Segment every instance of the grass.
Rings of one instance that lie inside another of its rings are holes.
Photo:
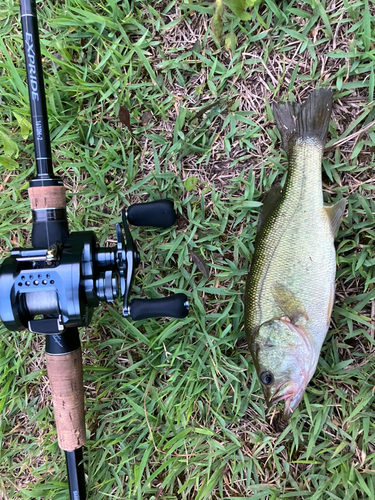
[[[375,364],[374,143],[375,137],[374,80],[374,4],[369,0],[265,2],[252,11],[252,20],[243,23],[227,10],[224,15],[222,46],[215,40],[210,26],[214,5],[206,2],[155,2],[48,0],[38,3],[50,128],[56,169],[68,189],[68,213],[72,230],[95,229],[101,243],[114,244],[114,224],[120,221],[120,210],[132,203],[167,197],[174,200],[179,216],[177,227],[165,230],[133,228],[142,256],[133,296],[157,297],[172,291],[187,291],[192,310],[185,320],[146,320],[134,323],[120,317],[120,307],[103,306],[96,311],[91,327],[82,332],[88,445],[86,450],[89,499],[177,500],[188,499],[278,499],[343,500],[375,498]],[[287,162],[273,120],[270,103],[287,98],[304,99],[315,86],[330,86],[334,92],[334,109],[323,167],[324,200],[329,203],[341,193],[349,202],[337,239],[337,296],[330,329],[322,350],[317,371],[289,425],[281,423],[278,408],[267,410],[244,339],[242,293],[252,254],[262,195],[273,183],[285,180]],[[67,499],[65,461],[57,445],[41,338],[27,332],[9,332],[2,328],[0,342],[0,499]],[[13,246],[29,245],[31,224],[27,187],[33,175],[33,152],[18,6],[13,0],[0,0],[0,114],[1,242],[4,255]],[[118,119],[121,105],[129,109],[132,132]]]

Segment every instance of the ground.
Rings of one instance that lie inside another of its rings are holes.
[[[187,1],[46,1],[38,3],[38,7],[49,119],[55,168],[68,190],[68,214],[72,230],[95,229],[101,244],[113,245],[121,209],[132,203],[167,197],[174,201],[179,217],[176,227],[165,230],[132,228],[142,259],[132,296],[157,297],[181,290],[187,293],[192,310],[185,320],[145,320],[133,323],[121,317],[119,304],[97,308],[91,326],[82,331],[87,437],[86,461],[89,499],[276,499],[343,500],[375,498],[374,359],[375,272],[374,239],[374,153],[375,125],[374,96],[374,4],[368,0],[264,2],[253,9],[250,21],[242,21],[226,8],[221,41],[212,32],[213,3]],[[337,295],[331,323],[316,373],[289,424],[279,420],[280,407],[267,410],[244,338],[242,294],[253,251],[257,221],[264,193],[273,184],[285,181],[287,163],[273,119],[271,103],[291,99],[302,102],[315,87],[330,87],[334,93],[334,107],[323,164],[324,199],[328,203],[343,195],[349,203],[337,237]],[[0,499],[67,499],[65,462],[57,444],[44,357],[44,339],[27,332],[9,332],[2,327],[0,345]],[[12,0],[0,0],[0,147],[0,237],[3,256],[13,247],[30,244],[31,222],[27,186],[34,173],[33,149],[18,7]]]

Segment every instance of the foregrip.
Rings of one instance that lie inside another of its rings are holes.
[[[56,181],[54,185],[30,187],[28,190],[33,217],[32,244],[34,248],[48,248],[57,242],[64,243],[68,237],[69,233],[66,212],[66,208],[65,187],[61,185]],[[51,180],[50,185],[55,181]]]
[[[46,354],[48,375],[50,382],[59,446],[63,451],[72,451],[82,447],[85,443],[84,397],[83,384],[82,357],[81,348],[67,354],[57,355]]]
[[[66,201],[65,194],[66,190],[64,186],[40,186],[38,187],[30,187],[28,191],[30,201],[31,209],[66,209]]]

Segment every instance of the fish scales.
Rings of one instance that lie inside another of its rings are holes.
[[[324,210],[321,182],[321,170],[322,148],[312,140],[310,144],[304,143],[297,145],[290,160],[288,176],[280,204],[270,219],[258,234],[256,249],[252,263],[252,272],[246,297],[249,314],[246,320],[246,330],[251,333],[261,324],[275,317],[282,316],[283,312],[275,302],[272,293],[273,284],[281,281],[304,302],[309,318],[307,327],[313,335],[319,350],[327,332],[327,309],[335,274],[335,252],[329,220]]]
[[[328,329],[334,298],[334,286],[336,262],[334,243],[334,235],[345,206],[344,199],[329,209],[323,203],[321,164],[325,137],[330,117],[332,97],[329,91],[315,91],[304,105],[283,105],[275,109],[275,114],[289,160],[288,174],[284,188],[258,230],[253,257],[245,291],[245,328],[251,352],[268,404],[285,399],[284,417],[289,418],[301,399],[305,389],[315,370],[320,350]]]

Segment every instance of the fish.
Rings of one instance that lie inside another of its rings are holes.
[[[268,407],[284,400],[283,420],[289,420],[302,399],[307,386],[315,372],[321,349],[328,330],[335,297],[336,258],[334,240],[346,207],[346,201],[343,197],[333,205],[325,206],[323,202],[321,164],[333,103],[333,93],[327,89],[320,89],[312,92],[303,105],[293,102],[273,105],[274,116],[288,160],[288,172],[284,187],[275,186],[265,195],[258,225],[254,252],[246,282],[244,305],[245,330],[250,351]]]

